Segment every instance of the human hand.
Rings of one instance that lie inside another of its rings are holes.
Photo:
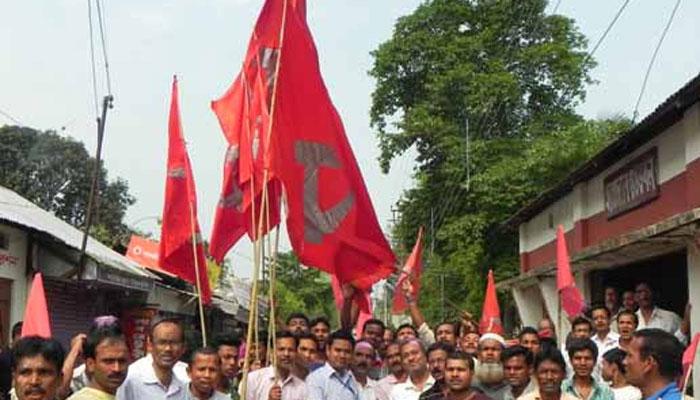
[[[270,390],[268,398],[268,400],[281,400],[282,398],[282,391],[281,387],[277,384],[275,384]]]

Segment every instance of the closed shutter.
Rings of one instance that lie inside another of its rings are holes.
[[[72,337],[79,333],[86,333],[94,318],[102,314],[100,297],[95,290],[89,290],[76,283],[56,281],[48,278],[45,281],[45,289],[51,322],[52,334],[68,351]]]

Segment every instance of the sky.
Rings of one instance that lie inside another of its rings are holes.
[[[138,202],[128,210],[126,222],[138,229],[158,233],[156,218],[162,211],[165,176],[168,108],[172,75],[179,75],[182,121],[197,184],[200,223],[206,236],[211,229],[214,208],[219,195],[225,143],[214,115],[209,108],[210,101],[222,95],[238,72],[262,0],[108,0],[104,2],[107,50],[115,108],[109,112],[104,147],[104,160],[111,177],[125,178]],[[95,146],[95,109],[92,85],[87,0],[43,0],[37,1],[3,1],[0,6],[3,21],[0,25],[0,109],[25,125],[44,130],[51,129],[84,142],[92,154]],[[392,206],[412,183],[413,151],[394,161],[390,174],[381,174],[377,160],[379,153],[375,134],[369,124],[369,110],[374,82],[367,72],[372,66],[371,51],[390,38],[396,18],[411,13],[422,0],[308,0],[308,21],[318,48],[322,72],[332,99],[342,118],[383,229],[389,232]],[[595,55],[598,65],[591,73],[596,82],[587,88],[588,95],[577,111],[591,119],[619,114],[631,116],[650,58],[676,0],[632,1]],[[682,2],[652,70],[639,113],[641,118],[700,71],[700,47],[695,42],[700,35],[700,1]],[[592,44],[597,41],[624,0],[561,0],[557,13],[573,18]],[[228,254],[238,276],[250,276],[252,247],[245,239]],[[0,115],[0,125],[14,123]],[[100,75],[100,98],[106,90]],[[289,249],[288,241],[283,240],[281,250]]]

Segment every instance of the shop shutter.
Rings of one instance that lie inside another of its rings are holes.
[[[101,314],[99,296],[95,290],[89,290],[76,283],[58,281],[47,278],[44,283],[51,322],[52,334],[68,351],[72,337],[79,333],[86,333],[93,319]]]

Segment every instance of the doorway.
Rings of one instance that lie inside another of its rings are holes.
[[[12,281],[5,279],[0,279],[0,348],[6,347],[9,342],[10,318],[11,302],[10,304],[11,294],[11,285]]]

